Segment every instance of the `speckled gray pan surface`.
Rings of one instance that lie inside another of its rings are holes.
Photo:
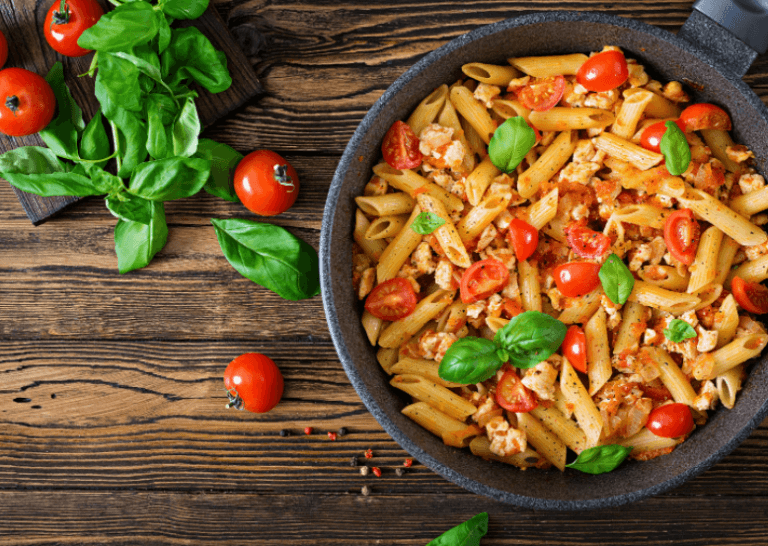
[[[362,121],[343,155],[330,190],[323,220],[320,250],[323,300],[331,334],[345,370],[364,403],[387,432],[415,458],[444,477],[469,490],[505,502],[536,509],[569,510],[615,506],[667,491],[704,470],[740,444],[768,413],[768,358],[755,364],[733,410],[720,409],[672,454],[646,462],[627,461],[612,473],[594,476],[572,470],[522,471],[505,465],[481,460],[468,451],[451,448],[399,412],[409,401],[388,383],[389,378],[381,371],[360,324],[361,306],[352,290],[351,253],[354,200],[370,177],[372,166],[380,160],[380,142],[393,121],[406,118],[419,101],[440,84],[453,82],[459,77],[461,65],[471,61],[500,62],[512,56],[598,51],[606,44],[617,45],[649,67],[655,79],[689,82],[697,89],[696,100],[722,104],[731,114],[734,124],[734,137],[754,150],[764,173],[768,156],[768,111],[746,85],[724,67],[720,72],[712,56],[667,32],[629,19],[591,13],[564,12],[528,15],[483,27],[452,41],[419,61],[390,87]]]

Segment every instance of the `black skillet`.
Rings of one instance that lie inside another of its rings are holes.
[[[611,473],[595,476],[573,471],[525,471],[477,458],[466,450],[451,448],[399,412],[408,402],[400,392],[390,387],[360,324],[360,307],[352,288],[351,246],[355,196],[360,195],[375,162],[379,161],[382,137],[394,121],[406,118],[419,101],[439,85],[457,80],[462,64],[475,61],[504,63],[507,57],[598,51],[605,45],[616,45],[650,69],[652,76],[661,81],[676,80],[685,83],[697,102],[710,102],[722,105],[732,115],[734,139],[756,153],[758,170],[768,173],[768,109],[741,79],[758,54],[768,49],[768,0],[700,0],[678,35],[636,21],[598,13],[561,12],[532,14],[488,25],[457,38],[423,58],[392,85],[366,115],[346,148],[330,189],[323,220],[320,247],[323,300],[329,326],[338,353],[351,382],[372,414],[395,440],[422,463],[448,479],[476,493],[529,508],[567,510],[615,506],[669,490],[706,469],[735,448],[768,414],[768,357],[763,356],[751,368],[749,376],[733,410],[718,409],[707,423],[671,454],[646,462],[628,461]]]

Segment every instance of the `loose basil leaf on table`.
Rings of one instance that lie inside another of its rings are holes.
[[[575,461],[565,466],[590,474],[600,474],[609,472],[613,470],[623,462],[633,449],[632,447],[627,447],[616,444],[611,445],[597,446],[585,450],[580,453]]]
[[[51,68],[45,78],[53,90],[56,98],[57,108],[57,115],[44,129],[39,132],[40,136],[47,146],[60,157],[76,160],[79,159],[77,142],[79,133],[85,128],[82,111],[73,98],[65,82],[62,63],[56,62]]]
[[[106,197],[106,205],[109,211],[117,218],[128,221],[148,225],[151,223],[155,209],[152,204],[153,202],[131,194],[127,192],[124,192]]]
[[[482,338],[467,336],[456,341],[449,347],[439,365],[438,374],[441,379],[455,383],[468,384],[478,383],[489,379],[505,362],[498,354],[498,347],[493,341]]]
[[[479,546],[481,538],[486,535],[488,528],[488,514],[484,512],[475,516],[469,520],[447,531],[430,542],[425,546]]]
[[[226,56],[221,52],[215,49],[209,40],[195,27],[189,27],[178,29],[172,29],[171,43],[161,56],[161,66],[163,78],[173,89],[184,79],[191,78],[212,93],[218,93],[226,90],[231,86],[232,80],[226,65]]]
[[[126,2],[101,16],[97,24],[85,30],[80,37],[77,42],[80,47],[91,50],[106,51],[126,51],[138,45],[147,43],[157,34],[160,27],[159,19],[163,16],[150,4],[143,1]]]
[[[116,253],[118,258],[118,269],[121,274],[147,266],[155,255],[163,248],[167,240],[168,233],[163,204],[158,202],[150,202],[150,220],[147,224],[119,219],[114,232]]]
[[[102,119],[101,110],[99,109],[85,128],[81,138],[80,147],[80,158],[87,160],[92,160],[105,159],[110,156],[110,143]],[[106,161],[98,163],[102,166]]]
[[[660,151],[664,155],[666,167],[670,174],[677,176],[681,175],[687,170],[691,160],[691,151],[685,135],[674,121],[665,122],[666,130],[661,139],[660,144]]]
[[[317,254],[313,247],[279,226],[242,219],[212,219],[218,240],[226,259],[241,275],[291,301],[297,301],[315,296],[320,293],[319,272],[319,262]]]
[[[663,332],[666,338],[673,342],[678,343],[685,340],[697,337],[697,334],[694,328],[686,321],[679,319],[673,319],[667,328],[663,330]]]
[[[415,232],[422,235],[427,235],[432,233],[437,229],[445,224],[445,220],[436,214],[431,212],[421,212],[411,224],[411,229]]]
[[[634,285],[634,277],[622,260],[615,254],[611,254],[600,268],[598,275],[602,286],[607,297],[615,304],[624,304],[630,295]]]
[[[163,12],[177,19],[195,19],[199,17],[204,13],[208,6],[210,0],[169,0],[161,2],[160,6]]]
[[[209,139],[200,139],[195,157],[199,157],[211,161],[211,174],[203,189],[208,193],[231,202],[239,202],[239,198],[234,189],[234,172],[238,164],[244,156],[229,146]]]
[[[488,146],[488,153],[492,163],[505,173],[512,173],[532,148],[536,141],[535,132],[522,117],[518,116],[508,119],[497,128],[492,137]]]
[[[201,125],[196,106],[195,107],[194,97],[190,96],[186,100],[177,118],[174,122],[172,132],[173,152],[175,156],[188,157],[192,156],[197,150]]]
[[[129,191],[137,196],[154,201],[169,201],[189,197],[199,192],[205,184],[210,174],[211,162],[200,158],[192,158],[173,157],[165,159],[151,161],[140,164],[134,170],[129,183]]]
[[[494,341],[500,349],[500,356],[516,367],[524,369],[532,367],[550,357],[561,346],[567,331],[565,324],[547,314],[536,311],[527,311],[511,319],[510,322],[496,332]]]

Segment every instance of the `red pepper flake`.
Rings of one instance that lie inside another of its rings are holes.
[[[330,432],[327,433],[330,440],[332,441],[336,441],[337,437],[337,433],[328,431]]]
[[[373,456],[373,454],[372,449],[369,449],[364,452],[366,460],[367,459],[371,459]]]
[[[403,465],[407,468],[411,467],[413,463],[413,459],[408,458],[404,461]]]
[[[380,469],[381,468],[375,467],[370,468],[376,477],[380,477],[382,473]]]
[[[305,435],[310,435],[312,434],[314,429],[312,428],[314,427],[305,427],[304,431]]]

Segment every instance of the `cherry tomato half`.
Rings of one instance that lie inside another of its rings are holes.
[[[257,214],[265,216],[272,216],[282,213],[292,206],[296,200],[299,190],[299,180],[295,169],[283,158],[277,153],[267,150],[257,150],[244,157],[237,165],[234,176],[234,187],[237,195],[245,207]]]
[[[568,226],[565,231],[568,244],[575,254],[581,257],[591,259],[598,259],[604,255],[609,249],[611,243],[609,238],[602,233],[592,230],[581,224],[573,223]]]
[[[472,264],[463,274],[460,285],[460,294],[462,302],[468,304],[484,299],[501,290],[506,286],[509,280],[509,272],[506,266],[498,260],[489,258]]]
[[[624,54],[618,51],[604,51],[593,56],[586,60],[577,73],[577,82],[590,91],[597,92],[602,92],[611,90],[623,84],[628,78],[629,74],[626,60]]]
[[[568,329],[562,345],[563,355],[575,369],[583,373],[587,373],[586,346],[586,337],[582,328],[576,325],[571,325]]]
[[[373,289],[366,299],[365,309],[376,317],[383,320],[394,321],[405,317],[411,314],[415,308],[417,303],[417,297],[410,282],[403,278],[398,277],[386,281],[380,284]]]
[[[601,266],[599,264],[588,262],[570,262],[556,267],[553,272],[555,282],[561,294],[567,297],[576,297],[584,295],[592,291],[599,286],[600,282],[598,274]]]
[[[645,128],[642,133],[640,143],[643,148],[657,153],[661,153],[660,148],[661,140],[667,129],[664,120],[650,125]],[[685,132],[685,124],[679,119],[674,121],[682,131]]]
[[[530,390],[524,386],[517,374],[514,370],[508,370],[503,375],[496,388],[496,402],[503,408],[516,413],[525,413],[534,409],[538,406],[538,402]]]
[[[694,427],[694,421],[690,409],[686,404],[678,403],[673,403],[660,406],[651,411],[646,426],[652,433],[658,436],[670,438],[676,438],[690,433]]]
[[[732,124],[729,115],[721,108],[715,105],[707,103],[699,103],[687,107],[681,114],[680,121],[684,126],[686,132],[696,131],[704,129],[717,129],[727,131],[732,130]]]
[[[227,367],[224,374],[224,383],[230,399],[230,406],[256,413],[264,413],[275,407],[282,397],[284,386],[284,381],[281,373],[273,361],[268,357],[259,353],[246,353],[233,360]]]
[[[506,237],[512,246],[516,256],[519,261],[525,260],[535,252],[538,245],[539,235],[537,229],[526,222],[522,220],[515,218],[510,223]]]
[[[4,66],[7,60],[8,56],[8,45],[7,40],[4,34],[0,31],[0,69]]]
[[[732,293],[737,302],[742,308],[751,313],[760,314],[768,313],[768,289],[760,283],[749,282],[739,277],[734,277],[731,284]]]
[[[387,132],[382,143],[382,154],[387,164],[396,169],[409,169],[417,167],[422,163],[423,156],[419,149],[419,140],[409,125],[399,120],[398,119],[390,128]]]
[[[56,100],[52,89],[46,80],[37,74],[21,68],[8,68],[0,71],[0,132],[13,136],[24,136],[38,132],[47,126],[53,117],[56,105]]]
[[[556,105],[562,97],[566,86],[565,78],[560,75],[543,78],[535,78],[527,85],[517,92],[518,100],[527,108],[537,111],[545,111],[550,109]]]
[[[84,31],[96,24],[104,12],[100,5],[94,0],[55,0],[48,12],[44,24],[44,34],[47,41],[54,50],[68,57],[79,57],[85,55],[91,51],[78,46],[77,42]]]
[[[690,265],[694,260],[699,241],[700,233],[700,228],[699,224],[695,219],[693,213],[690,209],[680,209],[671,214],[665,222],[664,231],[664,237],[666,245],[672,256],[686,265]]]

